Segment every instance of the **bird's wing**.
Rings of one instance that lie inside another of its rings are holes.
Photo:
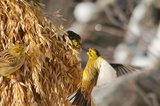
[[[129,73],[132,72],[140,70],[140,68],[129,65],[124,64],[120,64],[110,63],[111,66],[116,70],[117,74],[118,77]]]
[[[96,85],[98,86],[102,86],[108,84],[112,84],[112,82],[114,82],[117,77],[116,71],[114,69],[105,59],[101,58],[100,58],[96,61],[98,62],[99,72],[97,83]]]
[[[1,52],[0,55],[0,67],[14,66],[15,65],[17,61],[15,60],[18,59],[9,53],[10,52],[5,51],[3,52]]]

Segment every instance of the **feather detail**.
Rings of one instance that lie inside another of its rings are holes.
[[[117,74],[118,77],[126,74],[140,70],[140,68],[129,65],[124,64],[120,64],[110,63],[111,66],[116,70]]]
[[[67,100],[69,100],[72,105],[79,106],[91,106],[91,101],[86,99],[84,95],[84,93],[81,89],[80,87],[78,90],[77,90],[72,94],[68,97],[67,96]]]
[[[97,60],[97,62],[99,70],[99,74],[97,82],[97,84],[95,85],[100,86],[101,86],[105,84],[110,84],[116,80],[117,76],[117,74],[113,67],[104,59],[101,57],[100,56]]]
[[[17,44],[15,45],[11,48],[0,52],[0,75],[5,76],[7,76],[11,74],[17,70],[24,64],[25,58],[24,48],[23,45]]]

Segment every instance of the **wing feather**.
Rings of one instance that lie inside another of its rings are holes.
[[[121,76],[132,72],[138,71],[140,68],[129,65],[123,64],[125,65],[121,64],[111,63],[109,64],[116,70],[117,74],[117,76]]]
[[[17,58],[9,53],[8,51],[4,51],[0,53],[0,67],[4,67],[13,66],[15,65],[17,61],[16,60]]]

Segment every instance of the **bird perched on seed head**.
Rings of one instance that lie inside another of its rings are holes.
[[[68,30],[67,33],[67,34],[72,43],[72,47],[77,50],[77,49],[81,49],[81,37],[76,33],[72,31]]]
[[[66,41],[67,41],[67,37],[68,37],[71,42],[71,46],[73,51],[73,54],[76,56],[77,62],[75,65],[79,64],[81,68],[81,49],[82,51],[81,46],[81,39],[80,35],[79,35],[76,33],[72,31],[68,30],[67,32],[66,30],[67,35],[68,36],[63,35],[63,40]]]
[[[4,76],[9,77],[9,75],[18,70],[23,65],[25,60],[25,56],[24,45],[20,44],[15,44],[15,45],[8,49],[0,52],[0,75]]]
[[[91,94],[92,90],[95,85],[100,86],[104,85],[105,84],[110,84],[114,82],[118,76],[124,75],[125,74],[129,72],[135,71],[136,70],[132,67],[128,65],[116,64],[112,64],[108,63],[105,59],[102,58],[100,54],[96,49],[92,48],[90,48],[87,53],[88,57],[88,61],[83,72],[82,79],[82,80],[78,89],[72,94],[67,98],[73,105],[80,106],[91,106]]]

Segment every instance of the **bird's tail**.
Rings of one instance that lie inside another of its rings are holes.
[[[86,98],[84,95],[84,93],[81,89],[80,87],[78,90],[77,90],[67,98],[70,102],[72,105],[79,106],[91,106],[91,100]]]

